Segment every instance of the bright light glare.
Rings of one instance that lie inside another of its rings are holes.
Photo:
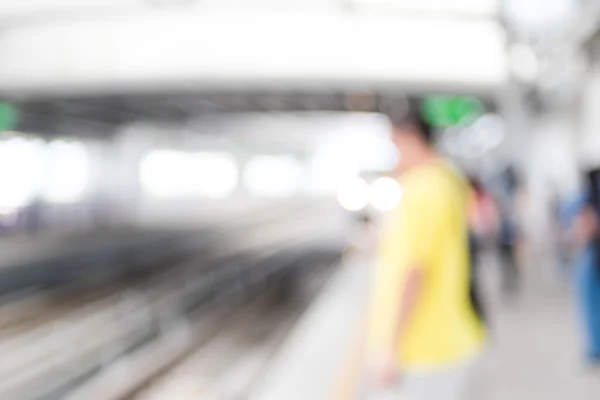
[[[360,178],[354,178],[347,181],[341,185],[338,191],[337,198],[340,205],[345,209],[349,211],[358,211],[366,207],[369,202],[369,186],[367,182]]]
[[[198,153],[193,156],[191,160],[193,165],[190,172],[194,175],[190,178],[195,187],[196,194],[206,197],[216,199],[226,198],[234,191],[238,183],[239,173],[238,168],[233,156],[226,154]]]
[[[335,194],[340,181],[345,180],[360,173],[360,164],[355,156],[345,148],[334,143],[327,143],[318,147],[313,156],[311,161],[310,188],[311,191],[318,194]]]
[[[509,57],[511,70],[516,77],[522,81],[530,83],[535,82],[538,76],[539,67],[537,58],[532,49],[524,43],[516,43],[509,47]]]
[[[547,32],[552,29],[557,32],[561,32],[561,30],[573,15],[577,7],[578,0],[505,0],[503,6],[509,22],[513,25],[529,34],[538,34]]]
[[[47,169],[41,195],[46,200],[53,203],[72,203],[81,199],[84,195],[88,185],[89,169],[89,155],[84,145],[78,142],[68,142],[57,140],[49,144],[47,148]]]
[[[0,186],[2,189],[0,192],[0,208],[3,214],[9,214],[15,211],[19,208],[28,205],[35,195],[38,187],[43,169],[42,160],[43,142],[39,141],[29,141],[23,138],[16,137],[0,143]]]
[[[182,196],[188,193],[191,185],[187,180],[186,172],[188,165],[188,156],[184,153],[171,150],[155,150],[146,155],[142,160],[140,164],[140,179],[144,190],[153,196],[165,198]]]
[[[371,204],[377,209],[381,211],[388,211],[394,209],[399,203],[401,199],[402,193],[401,187],[397,181],[391,178],[385,177],[381,177],[374,181],[370,189],[370,196]]]
[[[144,156],[140,164],[140,178],[144,191],[153,196],[161,198],[172,198],[190,196],[201,196],[214,199],[224,198],[230,195],[236,188],[238,181],[238,169],[234,157],[228,154],[216,153],[191,153],[173,150],[155,150]]]
[[[380,130],[380,126],[375,126],[371,129],[359,130],[340,130],[340,134],[334,135],[324,139],[315,152],[311,161],[311,190],[317,193],[328,194],[326,193],[336,194],[340,181],[344,181],[356,176],[362,171],[388,171],[396,165],[400,155],[389,139],[389,132]]]
[[[252,158],[246,165],[243,178],[244,186],[252,196],[266,198],[280,198],[291,197],[298,191],[303,179],[303,169],[299,162],[291,156],[285,155],[269,156],[263,155]]]

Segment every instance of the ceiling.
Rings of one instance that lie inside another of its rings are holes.
[[[28,132],[52,135],[68,134],[81,135],[112,135],[119,127],[141,121],[159,123],[181,123],[216,114],[256,112],[261,113],[278,113],[324,111],[378,111],[380,104],[402,97],[401,94],[357,92],[353,93],[316,92],[248,92],[244,93],[222,92],[141,94],[133,95],[61,98],[23,101],[14,103],[19,111],[19,123],[18,130]],[[486,99],[488,110],[495,107],[493,99]]]
[[[20,116],[19,130],[50,135],[112,135],[122,126],[141,121],[168,123],[180,123],[211,114],[247,112],[374,111],[376,97],[439,92],[477,94],[492,104],[505,79],[503,29],[495,22],[499,0],[107,0],[21,0],[0,2],[0,24],[4,29],[0,42],[0,95],[17,106]]]

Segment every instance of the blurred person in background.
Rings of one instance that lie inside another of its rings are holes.
[[[468,205],[468,212],[469,232],[473,247],[476,257],[483,250],[485,246],[493,242],[498,229],[498,222],[499,218],[498,211],[492,196],[478,178],[470,177],[469,182],[471,193]]]
[[[510,167],[503,172],[501,179],[502,186],[501,195],[499,199],[500,211],[500,221],[498,240],[498,245],[501,262],[502,274],[502,292],[506,298],[510,298],[518,292],[520,279],[519,254],[519,218],[518,199],[521,188],[520,180],[514,168]]]
[[[600,194],[599,182],[600,178],[600,170],[595,170],[588,173],[588,189],[583,199],[571,208],[575,211],[575,217],[571,229],[570,235],[577,250],[575,270],[575,281],[578,300],[586,338],[585,355],[588,363],[595,365],[600,365],[600,264],[598,259],[600,238],[599,226]]]
[[[573,248],[570,233],[570,228],[573,223],[573,214],[578,212],[581,207],[581,201],[568,201],[561,199],[556,196],[551,203],[553,236],[555,247],[556,260],[558,271],[562,278],[569,280],[571,279],[573,260]],[[575,212],[573,210],[575,204]]]
[[[515,198],[517,231],[518,235],[517,240],[517,247],[516,251],[517,255],[517,263],[522,273],[524,268],[527,264],[531,256],[531,245],[530,241],[531,231],[531,216],[532,218],[530,195],[526,183],[522,181],[517,190]]]
[[[404,194],[400,205],[388,215],[383,236],[373,283],[368,319],[366,360],[367,368],[366,397],[375,399],[448,400],[462,400],[466,398],[472,370],[484,345],[486,335],[484,325],[472,302],[470,289],[471,273],[468,237],[468,219],[469,185],[459,172],[437,154],[431,145],[432,128],[415,108],[402,115],[390,114],[394,143],[402,155],[398,166]]]
[[[492,197],[478,178],[472,176],[468,179],[471,189],[471,194],[468,211],[469,241],[471,269],[471,296],[472,302],[478,313],[485,320],[481,286],[479,277],[482,266],[482,254],[486,244],[490,242],[496,233],[498,217],[496,208]]]

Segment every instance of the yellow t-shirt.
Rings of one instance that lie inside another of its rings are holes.
[[[402,293],[409,268],[423,268],[425,277],[400,345],[398,360],[404,368],[422,368],[441,367],[458,363],[478,353],[485,339],[485,330],[471,303],[470,292],[470,262],[467,227],[467,210],[469,191],[466,181],[448,164],[440,160],[416,168],[405,174],[401,181],[403,196],[399,206],[390,213],[381,243],[377,267],[374,277],[368,331],[368,348],[373,353],[389,351],[400,312]]]

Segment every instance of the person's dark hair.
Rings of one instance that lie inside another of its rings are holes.
[[[431,144],[433,140],[433,126],[425,120],[417,104],[409,104],[407,108],[405,104],[403,107],[389,107],[385,112],[393,127],[403,127],[410,126],[417,132],[427,144]]]
[[[591,205],[596,208],[600,205],[600,169],[591,169],[586,172],[587,183],[589,187],[589,193],[587,201]]]
[[[469,177],[468,178],[469,184],[475,192],[475,193],[479,195],[483,193],[484,189],[483,185],[480,180],[477,177],[471,176]]]
[[[519,175],[517,171],[513,166],[509,166],[504,172],[504,178],[509,190],[512,192],[516,191],[521,185],[521,180]]]

